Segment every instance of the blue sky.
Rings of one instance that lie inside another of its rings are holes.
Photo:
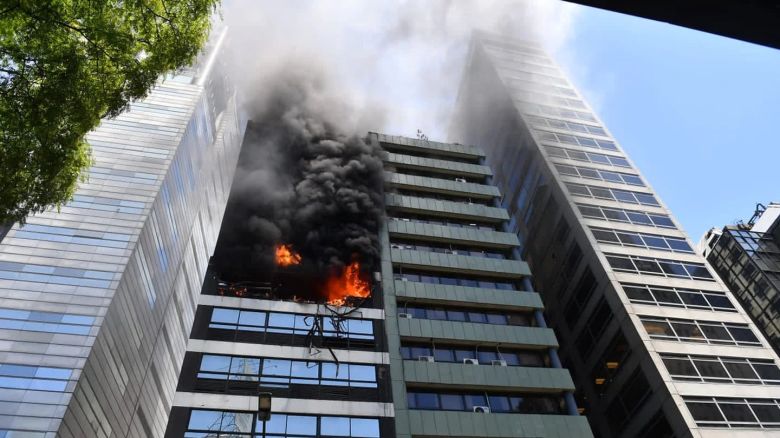
[[[750,217],[756,202],[780,201],[780,138],[776,132],[780,120],[780,51],[689,29],[582,6],[575,16],[570,35],[558,60],[571,79],[695,242],[711,226],[722,226],[736,219]]]

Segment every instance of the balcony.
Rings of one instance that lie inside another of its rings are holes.
[[[475,227],[452,227],[444,225],[432,224],[410,220],[394,220],[388,222],[388,230],[391,236],[407,238],[424,238],[428,241],[432,241],[465,244],[493,248],[507,248],[520,246],[516,234],[482,229]]]
[[[523,261],[507,259],[497,259],[484,257],[468,256],[402,249],[391,249],[391,260],[395,265],[403,267],[462,274],[468,274],[487,275],[506,278],[520,278],[531,275],[528,265]]]
[[[443,303],[477,305],[486,308],[496,308],[506,310],[542,309],[544,306],[538,293],[534,292],[490,289],[483,288],[452,285],[433,284],[417,282],[394,280],[395,296],[409,298],[409,302],[423,302],[445,304]]]
[[[390,209],[394,209],[414,213],[424,213],[444,217],[450,217],[454,218],[492,222],[500,222],[509,220],[509,216],[505,209],[478,204],[470,204],[466,203],[402,195],[393,193],[386,193],[385,198],[386,206]]]
[[[440,340],[445,340],[455,343],[459,341],[472,344],[477,343],[486,346],[521,347],[554,347],[558,346],[553,330],[548,328],[485,324],[435,320],[398,318],[399,335],[404,339],[429,342],[433,339]]]
[[[493,175],[491,169],[487,166],[475,164],[463,163],[455,161],[449,161],[445,159],[439,159],[420,157],[395,153],[388,153],[385,161],[393,165],[397,168],[402,168],[450,174],[456,176],[484,177]]]
[[[550,392],[573,391],[575,388],[568,370],[560,368],[554,368],[489,365],[477,365],[454,363],[441,363],[409,360],[404,362],[404,378],[406,382],[422,385],[427,388],[454,389],[450,386],[455,386],[459,390],[510,391],[510,390],[538,392]]]
[[[421,191],[479,199],[488,199],[500,197],[500,191],[494,186],[451,180],[440,178],[411,175],[389,172],[385,172],[385,183],[390,187],[401,189],[409,189]]]
[[[433,141],[413,139],[405,137],[384,135],[385,134],[377,134],[379,143],[389,143],[395,145],[397,149],[419,150],[435,154],[445,155],[467,158],[480,158],[485,156],[484,152],[478,148],[471,146],[454,143],[445,143]]]
[[[593,438],[586,417],[581,416],[525,414],[487,414],[466,412],[409,410],[408,414],[410,431],[411,436],[452,437],[480,437],[497,438],[501,437],[554,438],[570,437],[585,438]]]

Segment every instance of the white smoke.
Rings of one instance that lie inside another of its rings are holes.
[[[240,88],[254,105],[261,105],[271,83],[270,77],[285,69],[294,68],[316,75],[323,82],[322,93],[316,99],[339,107],[325,112],[328,119],[349,133],[362,134],[369,130],[412,136],[420,129],[432,139],[444,139],[455,100],[472,30],[478,29],[518,38],[535,39],[555,53],[569,38],[576,7],[564,2],[549,0],[500,1],[496,0],[365,1],[351,0],[329,1],[288,1],[226,0],[223,6],[224,21],[230,28],[230,45],[236,55],[233,75],[241,80]]]

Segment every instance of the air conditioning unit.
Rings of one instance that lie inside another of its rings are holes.
[[[433,356],[419,356],[418,359],[418,361],[431,363],[435,362],[435,360]]]
[[[398,316],[399,318],[412,319],[413,319],[413,315],[412,314],[404,313],[399,313]]]
[[[479,363],[477,359],[471,358],[464,358],[463,360],[463,364],[465,364],[478,365]]]
[[[507,366],[507,362],[504,360],[492,360],[491,363],[494,366],[502,366],[506,367]]]
[[[473,412],[476,413],[490,413],[490,408],[486,406],[473,406]]]

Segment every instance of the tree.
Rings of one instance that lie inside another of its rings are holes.
[[[99,124],[101,118],[118,116],[133,100],[145,97],[162,74],[192,63],[206,40],[210,27],[210,20],[220,0],[0,0],[0,224],[16,221],[24,222],[28,215],[55,206],[59,207],[71,198],[79,180],[85,177],[92,158],[84,136]]]

